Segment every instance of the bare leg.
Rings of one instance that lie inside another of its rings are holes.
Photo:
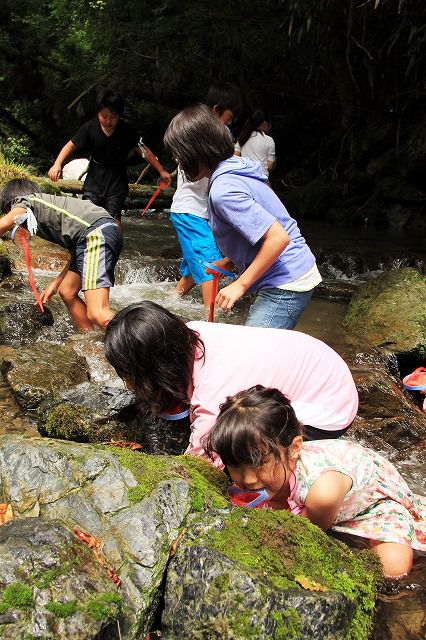
[[[110,288],[98,288],[100,289],[88,290],[84,292],[87,309],[87,315],[90,322],[99,326],[100,328],[105,330],[110,320],[114,317],[115,313],[111,309],[109,303],[109,298]]]
[[[396,578],[408,573],[411,570],[413,561],[413,551],[411,547],[402,544],[369,540],[369,546],[379,557],[382,563],[384,575],[387,577],[392,577]]]
[[[69,312],[78,328],[83,331],[88,331],[93,330],[93,325],[88,318],[86,305],[82,299],[77,295],[81,289],[81,279],[80,275],[72,271],[68,271],[58,290],[61,297]]]
[[[209,310],[210,306],[213,288],[213,280],[208,280],[201,283],[203,301],[205,309]]]
[[[176,286],[175,291],[179,296],[183,296],[187,294],[195,285],[195,283],[192,277],[193,276],[183,276],[179,281]]]

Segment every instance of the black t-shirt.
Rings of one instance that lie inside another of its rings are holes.
[[[127,193],[128,188],[127,167],[126,163],[129,152],[137,146],[139,139],[139,135],[129,124],[122,120],[119,121],[112,135],[108,136],[104,133],[97,117],[96,117],[81,126],[71,140],[79,151],[90,152],[91,160],[84,186],[85,192],[92,192],[103,196],[114,193]]]

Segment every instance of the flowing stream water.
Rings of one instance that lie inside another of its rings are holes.
[[[314,297],[296,329],[310,334],[325,341],[342,354],[349,346],[342,322],[346,312],[348,295],[364,280],[381,271],[402,266],[414,266],[424,270],[426,263],[426,251],[421,237],[404,234],[401,230],[386,233],[365,228],[346,229],[325,227],[317,223],[302,224],[302,231],[317,257],[319,266],[325,282],[319,292],[322,297]],[[179,276],[179,248],[174,231],[166,214],[153,217],[127,217],[124,222],[124,248],[116,269],[116,285],[111,291],[111,305],[117,310],[137,300],[148,299],[163,305],[184,319],[207,319],[198,287],[184,298],[177,297],[174,292],[175,284]],[[426,559],[422,556],[417,558],[411,575],[396,585],[388,585],[388,590],[379,597],[374,640],[419,640],[426,637]],[[75,333],[71,322],[60,300],[55,300],[49,305],[55,317],[55,325],[45,330],[42,340],[62,341]],[[396,461],[397,467],[415,491],[425,494],[424,465],[415,457]],[[19,410],[5,384],[0,384],[0,408],[11,425],[10,431],[20,431]],[[216,313],[216,320],[220,322],[243,323],[250,300],[243,300],[236,304],[234,309],[230,314]],[[39,289],[46,285],[52,274],[35,269],[35,275]],[[95,376],[102,380],[103,372],[97,372],[97,362],[91,364]],[[24,298],[31,300],[31,291],[26,287],[22,294]],[[85,347],[82,339],[80,350],[84,353]],[[117,384],[116,380],[104,381],[110,384]]]

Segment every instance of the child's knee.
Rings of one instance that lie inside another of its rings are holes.
[[[87,314],[88,318],[91,323],[96,325],[105,330],[108,324],[115,314],[110,308],[106,309],[98,308],[100,309],[92,309],[88,307],[87,310]]]
[[[379,555],[383,568],[383,572],[386,577],[391,577],[395,578],[401,576],[410,572],[413,562],[413,551],[411,547],[402,544],[381,542],[375,541],[370,541],[370,547]]]

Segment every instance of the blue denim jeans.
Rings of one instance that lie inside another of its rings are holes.
[[[311,298],[313,291],[299,292],[276,288],[267,288],[259,291],[254,302],[251,306],[245,324],[246,326],[289,329],[294,328]]]

